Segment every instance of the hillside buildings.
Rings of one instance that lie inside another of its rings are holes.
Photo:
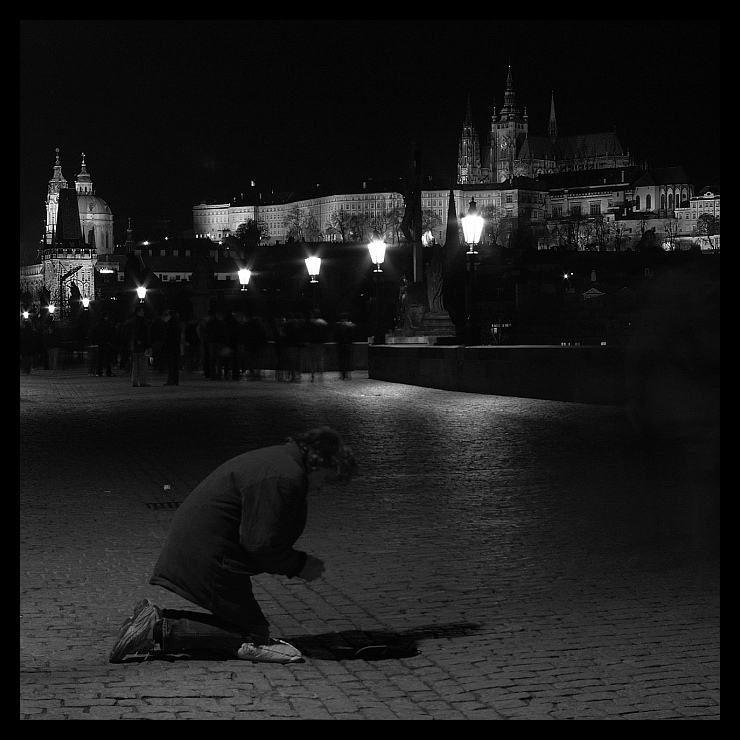
[[[494,112],[485,142],[481,143],[475,130],[469,100],[459,145],[458,166],[458,182],[462,184],[506,182],[516,177],[538,178],[544,175],[559,172],[627,167],[630,163],[629,155],[624,151],[615,131],[564,136],[559,132],[555,112],[554,93],[551,99],[550,114],[546,136],[530,133],[529,118],[525,108],[522,113],[517,105],[512,73],[509,67],[503,105],[498,113]]]
[[[483,139],[477,135],[468,103],[458,144],[457,182],[452,186],[423,181],[421,201],[425,239],[444,246],[450,213],[464,215],[473,199],[486,219],[486,241],[504,248],[620,251],[644,247],[647,232],[654,247],[719,249],[719,234],[696,234],[702,215],[711,215],[719,231],[719,188],[702,188],[697,196],[682,166],[647,170],[632,164],[615,131],[572,135],[559,131],[552,98],[546,136],[531,130],[527,111],[518,107],[512,73],[509,69],[502,108],[494,114]],[[216,255],[243,230],[252,227],[264,247],[291,242],[329,242],[337,244],[365,242],[376,229],[390,246],[402,242],[401,224],[405,207],[402,183],[366,180],[351,188],[266,195],[252,188],[245,197],[230,202],[194,204],[192,211],[192,238],[210,243],[209,252]],[[95,193],[84,155],[73,186],[64,178],[58,149],[46,198],[46,224],[35,264],[21,266],[20,278],[22,303],[64,306],[71,297],[95,298],[102,284],[123,282],[126,257],[136,252],[144,259],[134,242],[130,225],[126,244],[114,245],[112,208]],[[190,254],[160,253],[156,276],[163,281],[188,282],[194,273]]]

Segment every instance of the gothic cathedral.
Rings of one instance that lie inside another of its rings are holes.
[[[469,99],[467,106],[458,153],[458,184],[500,183],[519,177],[536,178],[546,173],[630,166],[629,155],[624,152],[615,132],[567,136],[559,136],[555,115],[554,95],[551,99],[550,117],[547,136],[530,135],[526,108],[522,114],[517,106],[512,73],[509,67],[503,106],[498,114],[494,111],[486,143],[482,148],[476,133],[472,118]]]

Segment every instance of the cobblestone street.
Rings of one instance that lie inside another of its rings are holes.
[[[688,461],[656,462],[639,443],[622,408],[451,392],[370,380],[364,371],[343,382],[332,372],[321,382],[282,383],[213,381],[185,372],[178,387],[163,387],[164,378],[152,372],[152,388],[132,388],[128,377],[97,378],[74,366],[58,373],[40,370],[20,376],[21,719],[529,719],[720,719],[719,558],[713,546],[714,520],[703,504],[704,483]],[[325,578],[311,583],[264,575],[255,578],[255,591],[276,634],[302,648],[306,662],[287,666],[211,660],[153,659],[110,665],[107,658],[118,626],[143,596],[172,609],[190,605],[147,583],[176,506],[216,465],[248,449],[282,442],[290,434],[321,423],[335,427],[356,451],[361,470],[350,486],[325,489],[309,500],[309,522],[297,546],[326,560]],[[379,634],[415,641],[418,656],[382,660],[345,660],[332,647]]]

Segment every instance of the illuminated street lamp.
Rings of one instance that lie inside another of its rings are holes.
[[[320,270],[321,263],[321,259],[317,256],[313,256],[305,259],[306,268],[310,277],[310,283],[318,283],[318,278]]]
[[[83,297],[82,299],[83,309],[88,311],[90,303],[90,298],[88,297]]]
[[[238,277],[241,285],[242,301],[242,310],[246,316],[247,311],[247,289],[251,276],[251,270],[244,268],[240,268],[238,271]]]
[[[54,304],[49,304],[48,307],[49,314],[52,316],[54,315],[56,308]]]
[[[372,263],[375,267],[373,271],[375,282],[374,333],[373,344],[378,345],[385,344],[385,339],[384,332],[381,325],[381,285],[382,265],[385,259],[386,245],[379,233],[375,230],[368,247]]]
[[[372,263],[375,265],[374,273],[378,274],[382,272],[382,265],[385,259],[386,245],[376,229],[368,246]]]
[[[244,268],[238,269],[238,275],[239,281],[241,285],[241,291],[246,293],[248,284],[250,280],[251,274],[251,270]]]
[[[136,289],[137,294],[139,298],[139,303],[144,303],[145,298],[146,294],[146,288],[143,286],[138,286]]]
[[[312,256],[305,259],[306,268],[310,278],[310,284],[309,289],[312,294],[311,299],[313,308],[317,310],[319,306],[318,283],[318,278],[322,259],[316,256]]]
[[[468,281],[466,315],[465,340],[466,345],[475,344],[479,341],[475,303],[475,272],[478,255],[476,247],[480,241],[485,221],[483,217],[479,214],[475,200],[471,199],[467,214],[461,219],[465,241],[468,246],[468,250],[466,254],[468,261]]]

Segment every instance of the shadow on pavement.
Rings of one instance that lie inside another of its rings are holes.
[[[420,654],[417,643],[425,639],[435,639],[469,635],[481,627],[475,623],[462,622],[421,626],[401,631],[376,630],[370,631],[349,631],[326,633],[318,635],[303,635],[285,638],[308,658],[323,660],[385,660],[407,658]]]

